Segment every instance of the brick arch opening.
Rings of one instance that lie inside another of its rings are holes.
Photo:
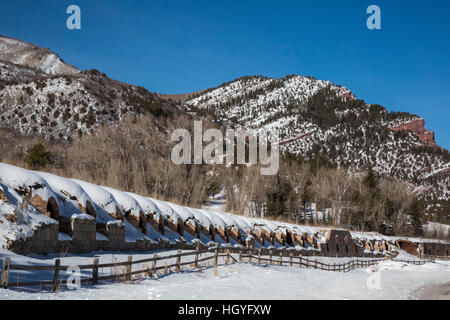
[[[46,208],[47,213],[50,218],[60,221],[59,220],[60,213],[58,205],[56,201],[53,197],[50,197],[48,200]]]
[[[202,227],[197,223],[195,223],[195,236],[198,238],[202,237],[200,236],[202,231]]]
[[[339,252],[339,238],[336,234],[335,238],[336,248],[336,252]]]
[[[293,234],[289,231],[287,231],[286,234],[286,243],[291,246],[294,246],[295,244],[295,242]]]
[[[183,223],[181,219],[178,219],[177,222],[176,228],[176,232],[180,234],[182,236],[184,236],[184,227]]]
[[[122,212],[119,207],[116,206],[116,213],[114,218],[115,218],[122,221],[123,223],[124,219],[124,214],[123,216]]]
[[[142,232],[142,233],[146,234],[147,232],[147,222],[145,216],[143,212],[140,212],[139,215],[139,220],[138,224],[139,228]]]
[[[159,217],[158,228],[159,228],[159,232],[163,235],[165,234],[165,226],[164,219],[161,214]]]
[[[215,241],[215,230],[213,225],[210,225],[209,228],[209,235],[212,241]]]
[[[86,214],[87,214],[95,218],[96,218],[96,212],[91,202],[89,201],[87,201],[86,204]]]

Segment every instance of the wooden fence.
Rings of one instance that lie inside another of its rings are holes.
[[[393,259],[393,261],[407,263],[407,264],[420,265],[424,265],[426,263],[435,263],[435,259],[431,259],[417,260],[413,260],[397,259]]]
[[[428,255],[422,254],[424,255],[420,255],[421,259],[425,259],[442,260],[450,260],[450,256],[438,256]]]
[[[80,279],[81,283],[96,285],[101,281],[124,282],[133,282],[133,276],[143,275],[150,277],[160,271],[164,274],[168,274],[171,269],[178,273],[184,265],[194,268],[201,268],[200,263],[209,262],[216,268],[219,264],[219,258],[223,258],[223,264],[228,264],[234,262],[243,262],[284,266],[312,268],[328,271],[341,272],[347,272],[359,268],[365,268],[384,260],[384,258],[370,259],[356,259],[343,263],[324,263],[317,259],[307,258],[301,255],[300,251],[283,249],[257,250],[245,248],[233,248],[229,246],[226,248],[212,247],[201,249],[198,245],[196,250],[183,252],[179,249],[177,253],[163,256],[156,253],[150,258],[135,260],[130,255],[126,261],[99,264],[99,258],[94,258],[92,264],[76,266],[81,270],[92,270],[91,277]],[[17,287],[50,286],[52,291],[57,291],[64,280],[60,280],[60,271],[66,271],[74,266],[62,266],[57,258],[54,265],[36,266],[11,264],[10,258],[3,258],[1,281],[1,288]],[[38,271],[51,271],[54,279],[28,282],[10,282],[10,272],[13,270]],[[99,268],[112,268],[118,271],[108,275],[99,275]],[[427,261],[419,261],[393,260],[403,262],[417,264],[423,264]],[[145,264],[143,269],[133,271],[131,266]],[[157,261],[162,261],[165,265],[157,265]],[[174,259],[175,263],[167,264]],[[202,253],[210,255],[202,257]],[[185,260],[189,257],[194,259]]]

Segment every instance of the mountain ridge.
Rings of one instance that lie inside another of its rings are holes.
[[[450,166],[448,151],[437,147],[434,138],[434,132],[425,129],[425,120],[416,115],[405,112],[388,112],[386,108],[376,104],[367,104],[345,87],[309,76],[290,75],[278,79],[262,76],[244,76],[215,87],[187,94],[169,95],[153,93],[143,88],[113,80],[97,70],[81,71],[67,64],[51,51],[12,38],[0,37],[0,127],[16,130],[22,136],[44,136],[48,139],[72,140],[84,134],[94,134],[101,126],[118,124],[127,116],[136,117],[148,111],[157,117],[165,117],[174,112],[185,113],[200,117],[207,114],[228,127],[248,130],[266,128],[279,128],[282,142],[282,151],[299,155],[309,159],[323,153],[337,165],[361,169],[371,167],[380,174],[409,181],[421,196],[434,201],[450,201],[450,182],[448,173]]]

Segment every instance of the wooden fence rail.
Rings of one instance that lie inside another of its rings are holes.
[[[190,266],[198,269],[200,263],[209,261],[215,269],[219,264],[219,258],[224,258],[225,264],[233,262],[243,262],[284,266],[311,268],[336,272],[348,272],[358,268],[365,268],[376,264],[385,258],[363,259],[353,259],[344,263],[326,263],[317,259],[308,258],[301,255],[300,251],[283,249],[257,250],[245,248],[233,248],[229,246],[225,248],[211,247],[201,250],[198,245],[196,250],[184,252],[178,250],[176,254],[163,256],[156,253],[150,258],[134,260],[130,255],[126,261],[100,264],[98,258],[93,258],[93,264],[76,266],[81,270],[92,270],[91,277],[81,279],[80,283],[90,283],[94,285],[107,280],[132,282],[134,276],[145,274],[151,276],[162,270],[165,275],[172,269],[179,272],[183,266]],[[1,288],[16,287],[24,287],[50,285],[52,291],[57,291],[62,283],[60,272],[65,271],[74,266],[60,266],[60,259],[55,259],[55,265],[51,266],[16,265],[12,264],[9,258],[4,258],[2,263]],[[53,271],[53,279],[49,280],[22,282],[17,281],[14,283],[9,281],[11,270],[40,271]],[[398,260],[394,261],[421,265],[435,260]],[[107,275],[99,275],[99,268],[113,268],[113,274]],[[133,271],[133,266],[145,264],[143,269]],[[194,260],[182,261],[182,257],[193,257]],[[164,265],[157,266],[157,261],[163,261]],[[169,260],[175,259],[175,263],[169,264]],[[210,254],[205,257],[199,257],[204,254]],[[237,254],[238,258],[233,257],[232,254]]]

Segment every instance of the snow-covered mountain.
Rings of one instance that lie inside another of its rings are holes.
[[[276,128],[280,130],[282,150],[311,158],[320,153],[324,154],[335,163],[352,167],[356,170],[371,166],[378,172],[386,176],[393,176],[410,182],[424,198],[447,202],[450,197],[450,181],[449,177],[450,159],[448,152],[436,146],[433,132],[425,129],[425,121],[415,114],[390,112],[380,105],[370,105],[356,98],[349,89],[323,80],[295,75],[291,75],[281,79],[276,79],[259,76],[243,77],[214,88],[196,94],[185,102],[186,107],[195,112],[209,112],[229,126],[242,128],[246,130],[263,128]],[[442,208],[440,203],[436,208]]]
[[[371,166],[379,173],[409,181],[420,196],[434,202],[429,211],[448,214],[450,210],[450,157],[448,152],[435,145],[433,132],[425,129],[425,121],[418,116],[404,112],[391,114],[381,105],[370,105],[359,99],[348,89],[324,80],[295,75],[277,79],[260,76],[246,76],[213,88],[190,94],[171,96],[155,94],[145,89],[113,80],[97,70],[81,71],[65,63],[54,52],[14,39],[0,36],[0,128],[7,128],[22,135],[44,136],[48,139],[61,139],[70,140],[79,135],[93,133],[103,124],[119,123],[126,115],[135,116],[147,111],[157,116],[166,115],[172,112],[188,112],[195,115],[209,114],[228,127],[240,127],[245,130],[263,128],[280,128],[282,150],[302,155],[309,159],[322,152],[336,164],[348,166],[355,170]]]
[[[0,127],[13,129],[23,135],[33,135],[44,136],[49,139],[65,139],[69,140],[78,135],[93,132],[102,124],[115,123],[122,119],[127,115],[135,115],[147,111],[158,115],[167,112],[166,107],[170,108],[167,102],[143,88],[130,85],[113,80],[96,70],[81,71],[65,63],[53,52],[10,38],[0,37]]]
[[[7,37],[0,36],[0,60],[9,62],[44,72],[45,74],[56,75],[71,75],[78,74],[80,71],[76,68],[67,64],[56,54],[47,49],[42,48],[22,41]]]

